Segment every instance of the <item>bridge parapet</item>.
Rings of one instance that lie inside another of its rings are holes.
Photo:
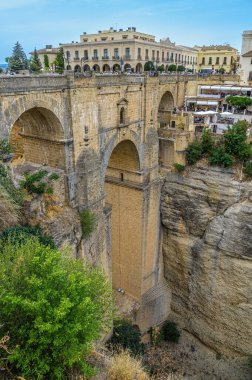
[[[68,80],[67,76],[51,75],[44,75],[34,76],[29,76],[0,76],[0,94],[11,93],[25,92],[30,91],[53,90],[58,90],[63,88],[68,85]]]

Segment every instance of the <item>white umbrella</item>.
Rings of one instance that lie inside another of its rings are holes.
[[[227,116],[230,115],[228,116],[233,115],[233,113],[226,111],[219,114],[222,116]]]
[[[214,115],[212,114],[217,114],[217,112],[215,111],[210,110],[205,112],[207,113],[205,114]]]
[[[193,113],[195,114],[193,115],[200,115],[204,116],[207,114],[203,111],[198,111]]]

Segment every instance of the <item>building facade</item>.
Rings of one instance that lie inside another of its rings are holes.
[[[104,31],[100,31],[96,34],[89,34],[83,33],[80,37],[80,42],[74,42],[60,45],[64,48],[67,69],[77,71],[84,71],[93,70],[97,72],[106,72],[125,71],[129,70],[140,73],[144,70],[145,63],[151,61],[156,69],[160,66],[167,70],[169,65],[174,64],[177,66],[182,65],[188,69],[195,70],[197,65],[197,50],[189,47],[181,46],[171,42],[169,38],[161,40],[157,43],[155,36],[139,32],[133,27],[126,30],[121,29],[117,30],[111,29]]]
[[[44,64],[45,56],[46,54],[48,57],[50,71],[54,69],[54,62],[55,60],[59,49],[57,48],[52,47],[52,45],[46,45],[45,48],[44,48],[37,50],[38,55],[40,60],[43,67],[44,69],[45,67],[45,62]],[[33,51],[32,53],[29,54],[33,54]]]
[[[212,72],[216,72],[235,73],[238,67],[239,58],[237,49],[234,48],[229,45],[212,45],[208,46],[198,47],[198,63],[197,67],[198,71]]]

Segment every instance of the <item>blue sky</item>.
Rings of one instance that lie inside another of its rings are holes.
[[[252,0],[147,0],[143,1],[133,0],[34,0],[0,0],[0,63],[3,63],[6,56],[10,55],[14,44],[18,40],[28,54],[35,47],[40,48],[47,44],[52,44],[57,46],[59,42],[79,41],[79,35],[85,31],[89,33],[96,32],[101,29],[106,29],[112,26],[116,28],[126,28],[133,25],[140,31],[156,35],[157,39],[169,36],[171,41],[189,46],[207,44],[219,44],[227,42],[240,50],[241,44],[241,35],[243,30],[252,29]]]

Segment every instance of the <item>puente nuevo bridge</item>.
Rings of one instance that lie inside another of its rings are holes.
[[[21,163],[26,162],[45,165],[63,171],[65,179],[65,196],[69,205],[77,210],[90,209],[96,212],[98,223],[93,238],[97,255],[104,268],[111,277],[114,289],[121,288],[140,305],[134,320],[143,330],[166,319],[169,312],[169,303],[163,273],[161,252],[160,205],[160,189],[162,183],[159,172],[159,143],[158,130],[160,123],[166,123],[174,107],[182,107],[185,95],[196,95],[198,84],[210,80],[193,76],[182,76],[163,75],[158,77],[121,75],[105,75],[75,78],[71,72],[64,76],[0,77],[0,138],[8,137],[11,143],[16,146],[15,159]]]

